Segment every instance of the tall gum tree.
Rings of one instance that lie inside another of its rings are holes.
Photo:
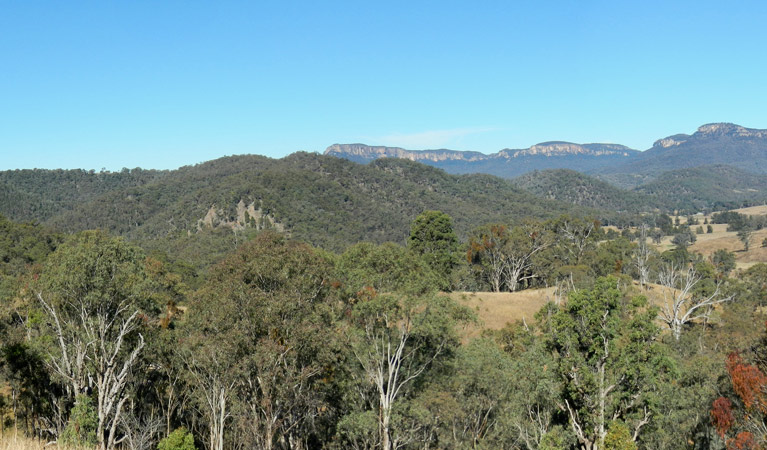
[[[412,387],[436,362],[450,354],[458,344],[455,328],[458,323],[469,319],[471,313],[447,297],[430,295],[412,297],[390,294],[374,294],[358,300],[352,311],[353,327],[350,331],[351,348],[366,381],[373,389],[377,398],[372,403],[378,406],[378,431],[380,448],[384,450],[399,448],[401,437],[394,425],[393,415],[399,402],[410,396]]]
[[[627,301],[619,288],[619,278],[599,278],[592,290],[571,293],[567,304],[551,318],[551,326],[547,333],[548,346],[557,360],[557,370],[563,384],[560,407],[568,416],[570,425],[582,450],[602,450],[610,423],[619,420],[629,427],[632,441],[637,441],[643,428],[653,418],[652,398],[657,384],[670,364],[655,341],[660,331],[653,322],[657,314],[655,309],[647,306],[646,300],[642,296]]]
[[[54,343],[49,352],[48,362],[53,371],[64,382],[70,397],[94,391],[98,417],[97,444],[100,449],[113,449],[119,442],[117,428],[124,407],[129,398],[128,382],[139,361],[139,355],[145,345],[141,329],[151,308],[151,288],[144,268],[144,257],[140,250],[117,238],[112,238],[100,231],[82,233],[58,248],[47,260],[40,277],[36,295],[47,318],[46,328]]]
[[[257,449],[289,448],[296,449],[305,448],[303,442],[313,437],[312,423],[327,407],[323,394],[328,375],[336,363],[337,348],[334,344],[336,311],[331,285],[332,264],[320,251],[272,232],[265,232],[244,245],[214,268],[208,283],[199,291],[189,317],[189,327],[194,345],[188,352],[188,367],[193,378],[200,380],[198,402],[204,406],[210,429],[211,448],[219,450],[225,445],[224,431],[235,428],[245,430],[245,444]]]

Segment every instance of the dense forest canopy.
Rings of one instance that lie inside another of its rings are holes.
[[[767,442],[761,408],[765,382],[763,313],[767,264],[734,271],[733,254],[723,250],[708,258],[692,252],[686,240],[663,252],[654,242],[656,237],[684,235],[692,227],[665,216],[646,216],[647,224],[617,233],[593,218],[569,215],[488,223],[461,234],[449,213],[425,209],[406,228],[406,244],[362,241],[335,252],[312,246],[271,228],[241,234],[218,263],[196,266],[164,251],[101,231],[56,234],[45,227],[1,220],[0,271],[3,300],[1,366],[4,421],[31,436],[61,444],[104,448],[287,448],[509,448],[532,449],[587,448],[756,448]],[[449,291],[537,292],[554,292],[534,320],[515,322],[468,339],[465,330],[482,325],[476,309],[469,308]],[[382,160],[369,169],[418,179],[419,165]],[[428,169],[420,184],[458,189],[462,180]],[[757,217],[728,213],[712,217],[740,229],[762,225]],[[475,177],[472,187],[493,186],[494,178]]]

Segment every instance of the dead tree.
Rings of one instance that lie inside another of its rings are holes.
[[[67,381],[67,389],[74,396],[91,389],[96,391],[98,420],[97,431],[98,446],[102,449],[111,450],[122,440],[117,440],[117,428],[124,404],[128,399],[126,388],[130,374],[137,362],[139,353],[144,347],[144,338],[137,330],[140,324],[138,319],[139,311],[135,310],[131,313],[131,304],[128,300],[119,301],[111,307],[96,307],[81,296],[58,306],[51,302],[46,301],[41,292],[36,295],[50,320],[59,352],[49,354],[49,361],[54,371]]]
[[[721,289],[721,281],[717,281],[713,292],[709,294],[694,293],[694,289],[703,278],[692,266],[684,268],[671,263],[662,268],[659,273],[659,282],[663,287],[664,302],[660,311],[660,317],[669,327],[675,339],[679,341],[684,325],[699,319],[707,319],[715,305],[732,300],[733,296],[722,296]]]

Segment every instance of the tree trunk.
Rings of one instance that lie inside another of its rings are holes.
[[[382,410],[381,427],[382,450],[391,450],[390,427],[390,412],[386,410]]]
[[[604,449],[605,429],[605,410],[606,406],[605,371],[604,362],[599,368],[600,385],[599,388],[599,408],[598,435],[599,448]]]

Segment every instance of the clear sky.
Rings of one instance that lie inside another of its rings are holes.
[[[754,128],[767,128],[767,2],[679,1],[390,1],[218,1],[0,1],[0,168],[174,168],[232,154],[255,153],[278,158],[296,151],[323,151],[329,144],[359,142],[416,149],[441,148],[494,152],[504,148],[524,148],[541,141],[614,142],[645,150],[656,139],[678,133],[691,133],[703,123],[727,121]]]

